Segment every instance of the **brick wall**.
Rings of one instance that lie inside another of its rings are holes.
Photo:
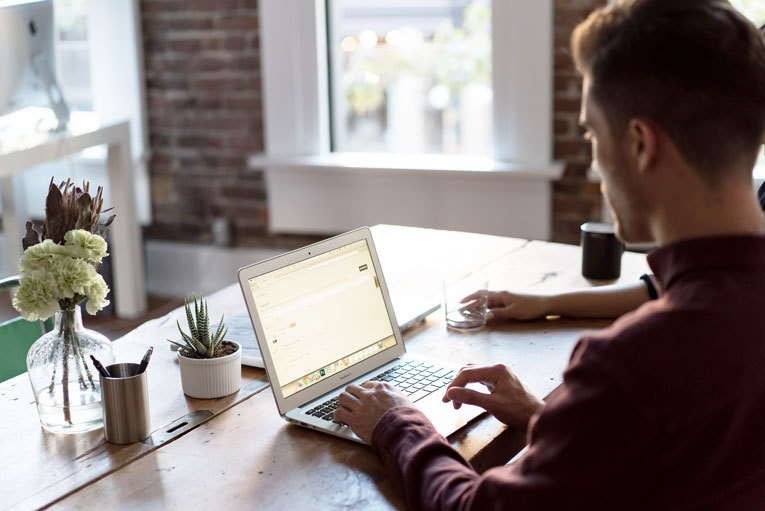
[[[262,174],[246,170],[247,155],[263,149],[257,0],[141,0],[144,40],[150,138],[152,157],[150,164],[153,222],[146,232],[146,237],[207,243],[212,241],[212,223],[216,217],[229,218],[233,244],[251,245],[266,232],[267,212]]]
[[[583,132],[578,126],[578,121],[581,99],[581,80],[577,75],[569,51],[570,37],[574,27],[585,18],[592,10],[605,4],[607,0],[555,0],[554,61],[554,159],[566,162],[564,177],[553,185],[553,241],[579,244],[579,227],[583,222],[600,219],[601,211],[601,197],[598,183],[588,182],[586,174],[591,162],[591,151],[589,143],[582,138]]]
[[[212,225],[216,218],[227,218],[230,223],[232,244],[242,246],[272,246],[289,248],[314,239],[272,235],[267,232],[267,206],[262,173],[246,169],[246,156],[263,149],[262,108],[261,103],[257,0],[141,0],[149,116],[149,128],[152,157],[150,164],[153,222],[146,230],[147,238],[208,243],[213,240]],[[600,196],[597,185],[587,182],[585,175],[590,163],[590,150],[577,126],[581,84],[573,68],[567,48],[572,28],[595,7],[604,4],[606,0],[555,0],[554,158],[566,161],[565,177],[554,185],[553,236],[556,241],[578,243],[578,227],[582,222],[600,217]]]

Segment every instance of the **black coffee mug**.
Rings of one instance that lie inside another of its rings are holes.
[[[586,278],[596,280],[613,280],[619,278],[621,267],[621,259],[624,249],[624,245],[615,235],[613,225],[608,223],[594,222],[588,222],[581,225],[582,267],[582,275]]]

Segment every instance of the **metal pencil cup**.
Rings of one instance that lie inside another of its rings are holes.
[[[151,434],[146,371],[138,373],[139,364],[133,363],[122,363],[108,366],[107,370],[113,377],[100,376],[105,441],[120,444],[127,444],[143,440]]]

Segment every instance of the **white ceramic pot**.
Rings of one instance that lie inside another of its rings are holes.
[[[204,399],[219,398],[237,392],[241,386],[241,358],[242,350],[240,345],[234,341],[227,341],[237,345],[237,351],[227,356],[208,359],[198,359],[186,357],[178,353],[183,391],[189,397]]]

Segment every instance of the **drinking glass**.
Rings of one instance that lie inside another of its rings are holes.
[[[476,271],[449,276],[443,280],[443,305],[447,328],[459,331],[467,331],[479,329],[485,326],[488,307],[488,289],[489,279],[485,273]]]

